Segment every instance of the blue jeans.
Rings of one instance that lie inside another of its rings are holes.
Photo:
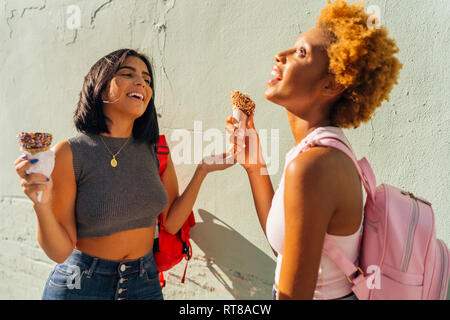
[[[159,280],[159,273],[152,252],[136,260],[120,261],[107,260],[91,256],[75,249],[63,264],[57,264],[51,273],[46,283],[42,298],[44,300],[122,300],[126,299],[133,300],[163,300],[162,291]]]

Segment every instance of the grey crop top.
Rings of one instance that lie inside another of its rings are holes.
[[[132,137],[116,157],[118,166],[113,168],[110,163],[112,157],[101,140],[99,135],[87,134],[80,134],[67,140],[72,148],[73,160],[73,165],[77,187],[75,213],[78,238],[100,237],[110,235],[121,231],[145,227],[155,226],[157,215],[164,210],[168,202],[168,196],[159,176],[158,163],[155,151],[148,143],[135,140]],[[101,136],[112,153],[116,153],[126,142],[127,138],[113,138]]]

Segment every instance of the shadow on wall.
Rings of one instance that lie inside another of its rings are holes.
[[[226,223],[212,214],[200,208],[198,212],[203,221],[196,224],[192,231],[191,235],[192,239],[206,255],[207,267],[217,280],[232,294],[235,299],[271,299],[271,292],[273,283],[275,267],[275,263],[272,258],[250,242],[238,232]],[[218,267],[223,273],[217,271]]]

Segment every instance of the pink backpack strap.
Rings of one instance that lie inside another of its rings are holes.
[[[369,198],[373,201],[375,200],[376,184],[376,179],[372,169],[371,168],[369,163],[366,158],[362,158],[361,160],[357,161],[350,147],[344,142],[339,138],[335,136],[322,136],[318,135],[310,144],[310,147],[321,146],[333,147],[345,153],[353,162],[356,168]]]
[[[345,137],[338,132],[335,133],[325,132],[323,134],[319,134],[312,139],[314,140],[306,146],[305,151],[309,148],[317,146],[325,146],[335,148],[345,153],[353,162],[358,172],[369,199],[374,202],[376,189],[376,181],[375,176],[366,158],[357,161],[350,146],[348,145]],[[347,258],[345,254],[339,246],[337,246],[333,239],[326,235],[324,241],[323,252],[343,271],[346,276],[348,281],[359,287],[361,282],[365,279],[363,271]],[[349,278],[359,270],[360,275],[353,280]]]
[[[325,238],[323,251],[344,273],[347,279],[352,285],[351,289],[359,300],[368,300],[369,296],[369,288],[367,284],[368,279],[364,272],[360,267],[356,267],[353,262],[350,261],[340,247],[337,246],[332,238],[326,236]],[[354,273],[359,272],[359,275]]]
[[[355,266],[353,262],[348,259],[342,249],[335,244],[334,240],[326,235],[325,238],[323,250],[327,255],[345,274],[348,280],[351,282],[350,277],[358,271],[362,274],[364,274],[360,268]]]

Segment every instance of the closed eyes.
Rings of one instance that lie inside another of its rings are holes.
[[[126,73],[122,73],[121,76],[130,77],[132,77],[132,74]],[[149,79],[145,79],[145,82],[150,85],[150,80]]]

